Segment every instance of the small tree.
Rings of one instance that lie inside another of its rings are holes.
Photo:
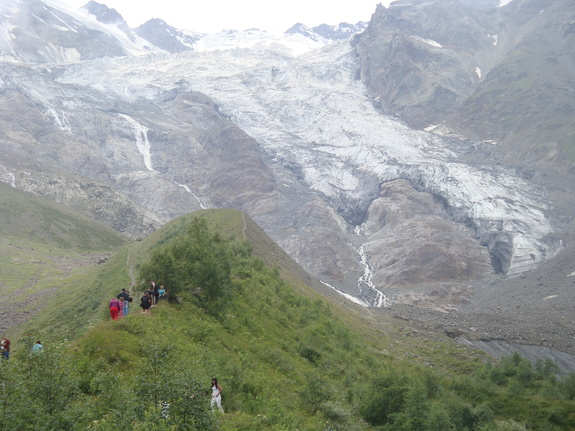
[[[154,279],[157,283],[165,285],[172,296],[177,295],[184,291],[192,291],[196,293],[202,306],[212,313],[225,306],[226,301],[232,295],[234,287],[231,276],[234,256],[228,241],[224,240],[219,234],[210,232],[204,219],[194,218],[191,223],[185,235],[177,238],[154,252],[150,260],[141,267],[139,277],[145,280]]]
[[[15,429],[25,429],[28,422],[27,418],[33,417],[34,413],[33,400],[29,397],[23,382],[22,373],[18,368],[18,362],[13,360],[0,362],[0,414],[2,422],[8,424]]]

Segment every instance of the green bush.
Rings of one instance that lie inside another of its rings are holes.
[[[191,222],[185,235],[175,237],[165,245],[153,251],[151,258],[140,267],[139,276],[140,280],[153,280],[159,285],[164,285],[172,299],[184,291],[193,292],[202,307],[213,314],[221,313],[227,306],[237,287],[232,279],[232,270],[235,260],[246,256],[250,251],[250,247],[235,244],[231,246],[230,241],[226,241],[217,233],[210,232],[206,221],[201,218],[194,218]],[[241,276],[246,276],[244,270]]]
[[[575,400],[575,373],[571,373],[563,379],[558,385],[560,391],[567,400]]]
[[[409,390],[410,379],[396,370],[392,368],[383,375],[379,376],[372,381],[366,381],[363,391],[360,396],[360,414],[365,421],[373,425],[384,425],[390,423],[392,415],[403,411],[406,396]]]

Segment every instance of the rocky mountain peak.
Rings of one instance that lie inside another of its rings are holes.
[[[95,16],[98,21],[107,24],[122,24],[127,25],[127,24],[121,15],[116,10],[98,2],[91,0],[83,7],[85,9],[91,14]]]
[[[311,28],[301,23],[297,23],[287,30],[284,34],[300,34],[312,40],[318,41],[322,39],[335,41],[336,40],[348,39],[354,35],[365,30],[368,24],[364,22],[360,22],[356,24],[351,24],[343,22],[341,24],[335,25],[322,24]]]
[[[143,24],[134,30],[137,35],[150,42],[154,45],[170,53],[182,52],[188,50],[193,49],[194,45],[202,36],[195,34],[186,33],[171,26],[161,19],[155,18]]]
[[[317,40],[319,39],[319,35],[314,32],[311,28],[301,23],[297,23],[284,32],[287,34],[300,34],[304,36],[313,40]]]
[[[7,30],[0,34],[0,56],[5,60],[13,62],[50,63],[70,63],[97,58],[144,54],[163,51],[141,38],[131,31],[121,16],[114,10],[95,2],[90,2],[85,8],[77,10],[66,7],[63,3],[49,0],[28,0],[11,5],[4,13],[0,14],[0,26]]]
[[[331,40],[335,40],[348,39],[352,36],[359,33],[363,32],[367,27],[368,22],[360,22],[353,24],[342,22],[341,24],[335,25],[322,24],[318,26],[313,27],[312,29],[315,33],[320,35],[325,38]]]

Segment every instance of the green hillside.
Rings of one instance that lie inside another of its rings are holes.
[[[116,232],[99,224],[75,211],[51,201],[28,194],[0,182],[0,274],[0,291],[3,299],[0,305],[0,325],[3,331],[15,325],[29,320],[48,304],[53,302],[58,304],[60,295],[64,294],[72,286],[76,290],[77,280],[84,280],[87,273],[94,271],[97,262],[103,260],[128,242],[125,238]]]
[[[116,232],[86,217],[79,212],[45,199],[26,193],[0,182],[0,215],[2,222],[0,226],[0,232],[3,238],[8,238],[16,243],[28,243],[45,244],[50,247],[86,252],[109,250],[120,245],[126,241],[123,237]]]
[[[5,429],[24,430],[359,430],[575,430],[575,375],[562,380],[555,378],[553,363],[542,363],[534,366],[517,355],[494,365],[486,357],[438,335],[412,330],[405,321],[388,318],[317,293],[308,284],[314,282],[244,214],[229,210],[205,210],[177,219],[142,241],[124,245],[107,262],[76,273],[66,279],[66,289],[46,298],[44,308],[25,324],[14,330],[12,358],[0,364],[0,401]],[[141,313],[137,303],[150,277],[167,287],[170,297],[151,309],[149,316]],[[128,316],[116,322],[110,319],[106,303],[131,282],[135,300]],[[224,414],[209,410],[210,378],[217,377],[222,387]],[[29,347],[37,338],[43,340],[44,352],[32,354]]]

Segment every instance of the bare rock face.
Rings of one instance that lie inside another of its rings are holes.
[[[369,212],[367,220],[364,226],[366,233],[371,234],[376,233],[386,226],[394,226],[419,215],[424,216],[434,214],[440,214],[444,208],[428,193],[417,192],[407,180],[395,180],[380,185],[380,193],[378,198],[374,200],[369,208]]]
[[[396,180],[381,185],[380,196],[370,205],[368,218],[364,226],[366,233],[370,235],[365,247],[374,271],[372,282],[378,286],[385,286],[384,292],[391,297],[392,302],[408,302],[414,300],[413,294],[406,294],[406,290],[419,292],[419,303],[427,296],[428,306],[449,308],[453,304],[466,300],[472,291],[467,284],[474,280],[488,276],[492,271],[487,248],[480,245],[474,237],[472,230],[448,219],[442,206],[429,193],[417,192],[406,180]]]
[[[447,117],[470,95],[480,79],[476,71],[477,64],[475,59],[492,46],[488,28],[489,22],[481,12],[472,10],[457,1],[443,0],[430,3],[404,5],[397,1],[388,9],[379,5],[366,31],[357,40],[356,49],[361,60],[361,77],[384,111],[400,116],[412,126],[421,128],[440,123]]]
[[[291,235],[280,242],[283,248],[291,254],[301,266],[324,281],[340,286],[355,286],[363,270],[356,258],[357,252],[353,247],[348,236],[345,231],[345,221],[332,209],[327,206],[322,200],[316,198],[300,206],[296,211]]]
[[[489,258],[486,249],[477,245],[470,233],[439,217],[427,216],[416,216],[403,222],[388,226],[370,241],[366,247],[375,262],[376,275],[373,280],[379,285],[390,287],[408,287],[416,284],[437,281],[477,279],[490,273]],[[412,237],[414,241],[405,240]]]
[[[478,137],[498,143],[493,149],[499,159],[524,166],[536,167],[545,172],[548,182],[556,170],[563,175],[569,172],[573,175],[572,141],[568,138],[573,131],[575,103],[572,92],[575,73],[572,66],[575,53],[575,6],[570,0],[561,0],[548,3],[534,0],[512,2],[500,12],[502,21],[508,23],[508,29],[502,28],[498,31],[500,50],[505,50],[507,55],[499,60],[479,84],[471,97],[467,99],[448,122],[451,128],[474,138]]]
[[[521,168],[535,181],[548,186],[557,206],[567,207],[572,214],[575,203],[572,193],[566,193],[561,184],[573,182],[575,161],[571,139],[575,106],[572,90],[575,73],[572,67],[575,46],[574,3],[569,0],[560,0],[549,3],[538,0],[509,1],[502,8],[497,1],[458,1],[446,0],[416,3],[402,0],[391,3],[389,9],[379,5],[366,31],[356,38],[356,51],[361,63],[361,78],[382,110],[398,116],[412,126],[419,128],[441,125],[435,132],[466,137],[495,144],[486,150],[491,158]],[[502,249],[499,258],[504,273],[509,254]]]
[[[230,122],[225,120],[220,120],[200,138],[201,145],[208,155],[215,163],[211,168],[206,179],[206,189],[212,191],[212,202],[217,206],[231,206],[237,208],[252,208],[254,201],[264,198],[268,194],[274,194],[276,190],[275,180],[271,171],[262,161],[257,144],[253,139]],[[257,216],[258,210],[254,208],[253,214]]]

